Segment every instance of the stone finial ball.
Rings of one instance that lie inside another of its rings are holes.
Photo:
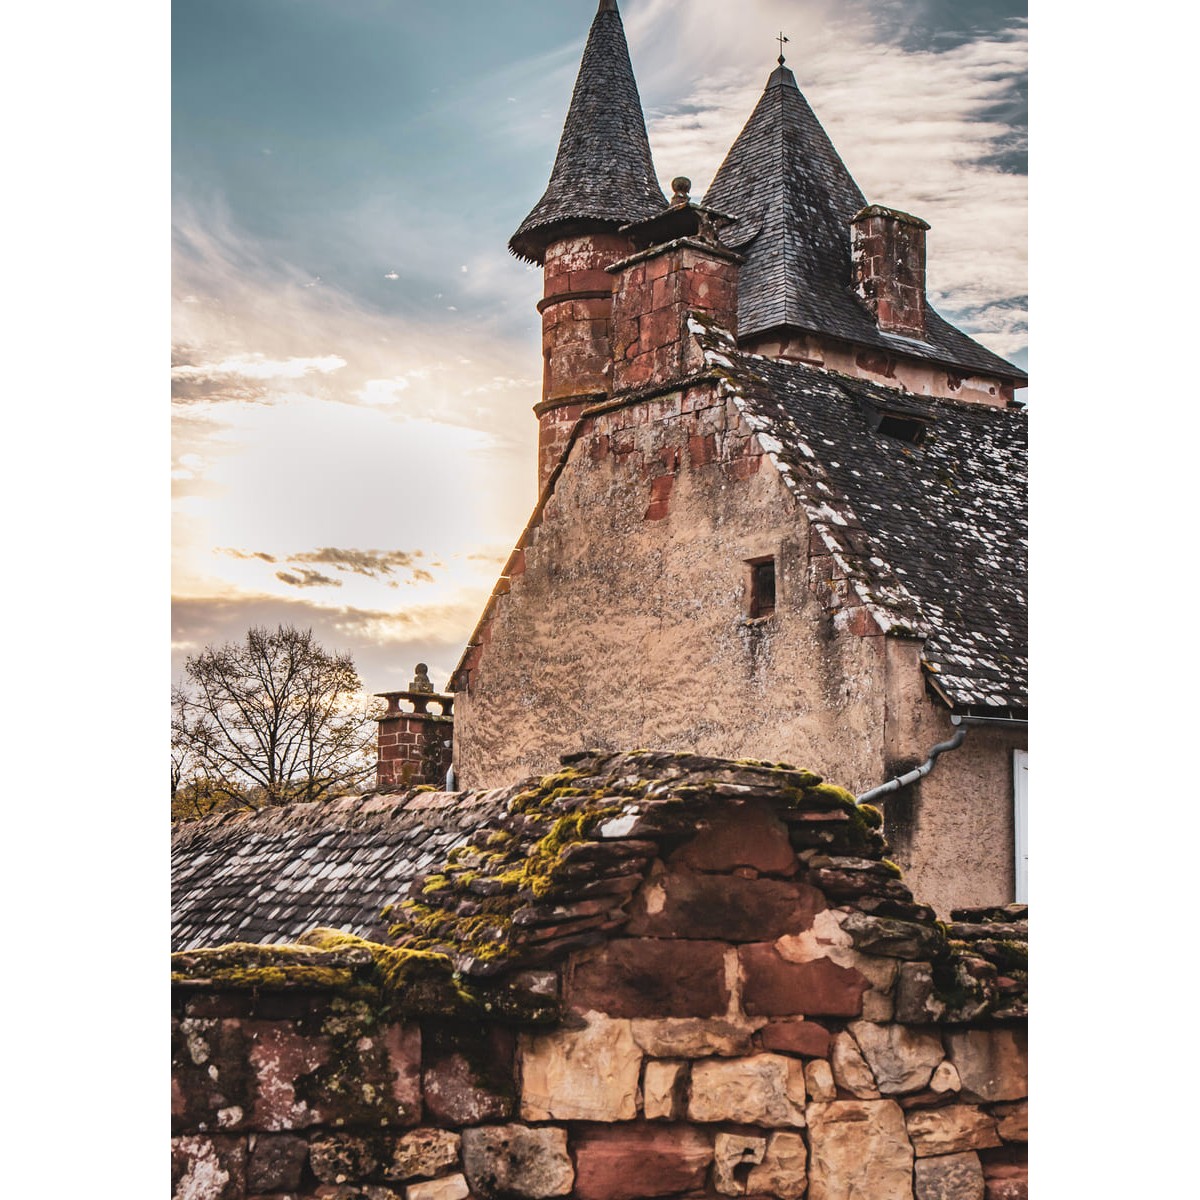
[[[686,177],[681,176],[673,179],[671,184],[675,198],[686,199],[690,192],[691,184],[691,180]]]
[[[416,674],[422,674],[428,672],[428,668],[427,664],[421,663],[417,663],[415,670]]]

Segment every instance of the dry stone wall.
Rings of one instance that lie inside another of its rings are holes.
[[[763,1200],[1018,1200],[1026,1195],[1025,910],[1015,907],[960,913],[946,926],[913,899],[886,860],[868,809],[856,823],[843,794],[802,772],[660,754],[633,779],[628,755],[578,762],[569,787],[560,776],[514,794],[506,817],[477,832],[471,844],[498,846],[491,864],[469,851],[418,882],[391,950],[327,936],[307,948],[232,947],[175,956],[173,1189],[174,1200],[520,1200],[746,1196]],[[484,954],[477,921],[519,854],[532,863],[553,837],[557,864],[525,876],[515,933]],[[552,832],[527,846],[513,831],[548,809]],[[457,952],[447,924],[455,912],[464,927]],[[436,961],[458,968],[437,976]]]

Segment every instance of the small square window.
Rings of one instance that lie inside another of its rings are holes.
[[[750,562],[750,575],[749,618],[754,619],[769,616],[775,611],[776,601],[776,573],[774,557]]]

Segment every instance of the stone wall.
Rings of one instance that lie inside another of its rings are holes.
[[[627,763],[592,760],[512,796],[507,816],[482,829],[440,872],[417,881],[397,945],[440,945],[457,974],[425,975],[440,955],[327,937],[309,949],[238,948],[175,956],[173,1197],[177,1200],[467,1200],[636,1200],[729,1196],[821,1200],[1022,1200],[1027,1196],[1023,909],[991,910],[940,926],[897,877],[869,820],[856,824],[845,794],[801,773],[659,755],[655,769],[632,781]],[[477,930],[504,912],[504,940],[485,954]],[[515,908],[502,887],[523,862]]]

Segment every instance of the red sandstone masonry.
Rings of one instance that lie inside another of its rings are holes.
[[[514,1200],[638,1200],[742,1194],[764,1200],[792,1200],[857,1176],[868,1160],[886,1198],[943,1194],[929,1188],[983,1186],[985,1200],[1028,1200],[1026,1138],[1023,1024],[898,1025],[888,1016],[895,959],[860,955],[835,936],[837,922],[864,916],[803,882],[788,826],[756,804],[743,804],[645,867],[624,930],[542,967],[561,976],[569,1009],[562,1022],[523,1032],[481,1013],[398,1019],[385,1006],[318,988],[175,986],[173,1007],[173,1114],[172,1193],[174,1200],[446,1200],[481,1200],[501,1194]],[[746,920],[761,910],[778,928],[806,930],[771,941],[747,940],[736,916],[722,938],[696,939],[722,888]],[[699,882],[703,895],[672,891],[672,878]],[[872,996],[872,1019],[857,1020],[865,995]],[[526,1102],[549,1117],[522,1118]],[[794,963],[780,950],[817,957]],[[659,936],[637,936],[648,921]]]

